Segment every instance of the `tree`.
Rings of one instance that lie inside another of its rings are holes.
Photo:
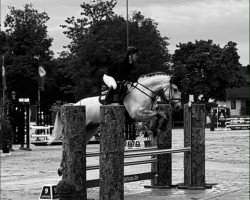
[[[201,40],[199,41],[195,41],[195,43],[190,42],[186,43],[180,43],[171,58],[174,65],[174,71],[179,71],[181,67],[184,72],[184,76],[181,79],[182,92],[187,95],[190,94],[194,95],[196,100],[198,96],[202,94],[205,100],[208,101],[209,97],[215,100],[223,101],[226,100],[226,89],[229,88],[240,87],[246,84],[246,81],[240,71],[239,55],[238,55],[236,46],[237,44],[233,42],[228,42],[222,49],[219,45],[213,44],[212,40],[205,41]],[[175,74],[178,76],[178,73]]]
[[[89,4],[84,2],[81,6],[83,10],[81,14],[83,18],[77,19],[74,17],[69,18],[65,21],[67,24],[61,26],[66,29],[64,32],[71,42],[67,47],[70,49],[70,58],[65,66],[66,70],[70,76],[74,83],[69,92],[73,92],[77,100],[88,96],[99,95],[103,75],[107,69],[107,67],[116,61],[120,60],[124,56],[127,47],[126,40],[126,20],[121,16],[116,15],[113,10],[118,1],[114,0],[104,1],[97,0]],[[130,39],[130,45],[137,46],[141,51],[141,62],[137,70],[133,72],[133,76],[138,76],[147,73],[158,71],[166,71],[168,68],[167,62],[169,61],[170,57],[167,47],[168,43],[168,37],[161,37],[160,33],[157,29],[157,24],[152,19],[146,18],[139,12],[135,12],[129,21]]]
[[[7,43],[7,37],[5,32],[1,31],[0,32],[0,55],[4,55],[7,51],[8,50]]]
[[[32,4],[26,4],[23,9],[16,9],[13,7],[9,7],[10,13],[6,16],[4,24],[6,28],[8,50],[5,61],[7,82],[9,91],[15,90],[20,97],[27,97],[31,99],[31,103],[33,103],[37,100],[38,78],[38,66],[41,65],[49,72],[55,63],[51,61],[53,53],[49,48],[50,48],[53,39],[48,36],[46,23],[49,19],[47,13],[43,12],[41,13],[32,7]],[[48,75],[47,79],[48,87],[52,87],[54,84],[52,80]],[[40,57],[39,62],[37,57]]]

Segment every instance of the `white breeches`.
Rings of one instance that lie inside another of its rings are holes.
[[[108,87],[113,86],[114,90],[118,89],[117,88],[117,84],[114,78],[105,74],[104,73],[103,80],[104,82]]]

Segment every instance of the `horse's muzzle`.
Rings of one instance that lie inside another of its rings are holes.
[[[176,106],[174,109],[176,111],[178,111],[182,108],[180,106]]]

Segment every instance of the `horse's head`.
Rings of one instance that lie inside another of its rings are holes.
[[[172,84],[169,84],[167,87],[162,89],[162,95],[159,96],[161,97],[163,101],[170,103],[172,107],[174,110],[178,110],[182,107],[181,100],[181,93],[176,85]]]
[[[163,72],[155,72],[157,73],[153,73],[142,76],[138,81],[139,82],[147,88],[152,91],[154,91],[153,94],[154,97],[161,97],[161,98],[164,102],[169,103],[172,105],[172,108],[178,110],[180,107],[181,109],[181,93],[176,85],[172,83],[172,76],[167,74]],[[157,98],[152,98],[155,99]]]
[[[131,117],[136,119],[145,117],[155,114],[151,111],[154,111],[157,99],[158,100],[160,96],[164,102],[172,104],[174,110],[181,107],[181,94],[177,86],[171,83],[171,76],[165,73],[161,72],[157,72],[155,73],[147,74],[140,77],[137,82],[133,84],[129,83],[128,85],[128,91],[124,99],[124,104],[127,110]]]

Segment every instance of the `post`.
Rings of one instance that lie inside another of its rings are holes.
[[[87,200],[86,181],[86,142],[85,129],[86,125],[85,106],[62,106],[61,110],[62,122],[62,162],[61,164],[63,176],[63,180],[67,180],[74,184],[76,190],[73,197],[74,200]]]
[[[158,110],[163,112],[166,118],[162,117],[159,123],[159,126],[160,134],[157,135],[157,143],[158,149],[171,149],[172,147],[172,110],[170,105],[168,104],[159,104],[158,106]],[[157,185],[163,187],[168,188],[172,186],[172,154],[165,154],[161,155],[157,155],[157,167],[158,181]]]
[[[191,152],[185,152],[184,157],[184,186],[181,188],[198,189],[206,189],[205,178],[205,104],[192,104],[192,106],[185,105],[184,110],[184,147],[191,147]]]
[[[23,103],[22,104],[20,103],[18,107],[18,134],[20,135],[19,138],[21,139],[20,142],[21,147],[18,149],[25,150],[25,146],[24,148],[25,142],[25,107]]]
[[[40,88],[38,88],[38,99],[37,114],[37,120],[36,121],[37,125],[42,125],[41,116],[41,110],[40,103],[41,105],[40,100]]]
[[[30,112],[29,107],[30,107],[29,103],[25,103],[27,104],[24,104],[24,110],[25,108],[24,115],[25,128],[26,140],[26,150],[30,151],[31,150],[30,147],[30,123],[29,118]]]
[[[151,171],[155,171],[156,173],[155,178],[151,180],[151,185],[149,186],[143,186],[146,188],[168,188],[172,187],[172,154],[164,154],[162,155],[152,156],[152,158],[158,157],[157,158],[157,162],[151,164]],[[157,110],[163,114],[160,119],[159,122],[157,133],[157,145],[158,149],[171,149],[172,147],[172,110],[170,105],[168,104],[158,104]]]
[[[101,107],[101,116],[102,122],[100,128],[100,189],[100,200],[124,200],[124,120],[125,122],[124,111],[125,111],[124,106],[112,106],[108,105]]]

